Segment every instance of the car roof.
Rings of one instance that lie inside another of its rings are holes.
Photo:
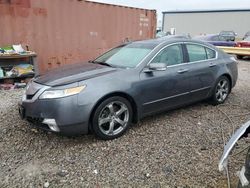
[[[222,30],[221,33],[224,32],[235,32],[232,30]]]
[[[235,32],[232,30],[223,30],[219,33],[228,32],[226,33],[230,32],[234,32],[233,33]]]
[[[146,40],[136,41],[131,43],[146,44],[148,44],[146,45],[150,44],[155,47],[161,44],[165,44],[179,42],[184,42],[192,40],[184,37],[163,37],[162,38],[152,39]]]
[[[190,42],[199,43],[199,44],[208,46],[214,48],[214,46],[199,40],[190,39],[186,38],[177,38],[171,37],[167,38],[163,37],[165,38],[160,40],[158,39],[153,39],[138,41],[132,42],[132,44],[141,44],[150,45],[154,48],[158,46],[163,45],[174,43],[183,42]]]

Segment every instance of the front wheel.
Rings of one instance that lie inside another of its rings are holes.
[[[231,85],[229,79],[225,76],[221,76],[223,77],[220,77],[216,83],[215,87],[213,91],[213,95],[212,96],[211,101],[213,105],[216,105],[224,103],[227,98],[229,94],[231,89]]]
[[[110,140],[119,137],[125,133],[131,123],[132,117],[132,109],[131,105],[128,100],[122,97],[112,97],[105,100],[97,107],[94,113],[92,121],[92,126],[94,134],[99,138],[105,140]]]

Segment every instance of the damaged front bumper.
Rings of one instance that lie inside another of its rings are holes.
[[[26,91],[23,96],[21,101],[19,103],[19,113],[22,119],[26,120],[36,127],[44,130],[71,136],[74,135],[87,134],[89,130],[89,119],[91,111],[93,104],[86,100],[79,105],[78,99],[78,95],[75,95],[64,97],[52,99],[39,99],[39,97],[45,90],[51,88],[34,82],[28,84]]]

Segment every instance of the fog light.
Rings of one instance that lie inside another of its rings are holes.
[[[55,132],[59,132],[60,131],[59,127],[58,127],[56,122],[55,119],[44,119],[42,123],[48,125],[51,130]]]

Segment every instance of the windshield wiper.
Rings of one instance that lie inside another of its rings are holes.
[[[103,65],[111,67],[113,67],[113,66],[105,62],[93,61],[88,61],[91,63]]]

